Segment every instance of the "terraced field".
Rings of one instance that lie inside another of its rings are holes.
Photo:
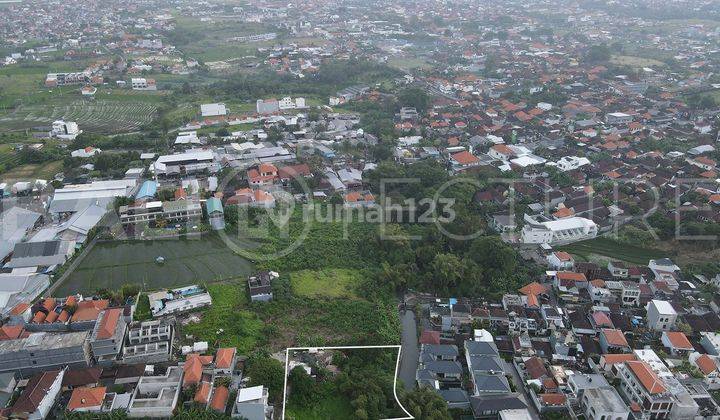
[[[14,130],[34,127],[40,125],[48,125],[55,120],[62,119],[77,122],[82,130],[89,132],[103,133],[126,132],[136,131],[144,125],[152,122],[157,114],[157,107],[154,103],[106,100],[87,101],[80,99],[75,99],[65,103],[57,103],[22,106],[15,111],[0,118],[0,128]]]

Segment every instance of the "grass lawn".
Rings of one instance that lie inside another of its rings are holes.
[[[362,276],[357,270],[347,269],[324,269],[320,270],[304,270],[291,273],[290,278],[293,293],[298,296],[311,297],[327,297],[338,298],[343,297],[347,298],[356,296],[355,290],[357,286],[362,280]]]
[[[577,256],[586,261],[593,254],[604,256],[634,264],[639,264],[646,265],[650,259],[664,258],[667,254],[660,250],[622,243],[609,238],[599,237],[588,241],[584,241],[558,247],[558,250],[566,251]]]
[[[254,269],[253,263],[236,254],[216,235],[206,235],[200,238],[194,238],[170,240],[122,241],[99,243],[58,290],[58,295],[65,295],[71,292],[87,294],[95,291],[99,288],[118,289],[125,283],[144,285],[148,291],[168,287],[178,287],[198,283],[215,282],[249,275]],[[165,259],[164,265],[156,264],[155,259],[162,255]]]
[[[354,417],[354,412],[350,405],[350,401],[345,397],[341,395],[331,395],[322,399],[319,404],[311,408],[300,408],[289,405],[285,412],[288,419],[303,420],[347,419]]]

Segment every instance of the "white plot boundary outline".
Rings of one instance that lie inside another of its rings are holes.
[[[288,370],[289,362],[289,355],[291,351],[328,350],[341,350],[364,349],[397,349],[397,355],[393,386],[393,392],[396,402],[407,416],[408,417],[399,417],[384,419],[381,420],[410,420],[415,418],[404,408],[397,395],[397,379],[399,371],[400,358],[401,354],[401,345],[371,345],[367,346],[339,346],[317,347],[290,347],[286,349],[285,362],[285,372],[283,392],[283,402],[282,415],[281,419],[285,420],[286,403],[287,395]]]

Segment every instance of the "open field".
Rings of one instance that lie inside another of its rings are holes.
[[[558,250],[562,250],[578,256],[586,260],[594,254],[611,258],[615,260],[619,260],[634,264],[639,264],[646,265],[650,259],[655,259],[667,256],[667,254],[660,250],[642,247],[619,242],[608,238],[599,237],[591,240],[579,242],[559,247]]]
[[[60,287],[57,293],[63,295],[72,292],[91,293],[100,288],[119,289],[123,284],[132,283],[143,285],[149,290],[237,278],[244,278],[253,271],[253,263],[235,254],[214,234],[196,238],[172,240],[137,241],[99,243]],[[164,264],[159,264],[154,261],[160,256],[165,258]]]
[[[273,45],[275,41],[249,42],[228,41],[234,37],[273,32],[277,32],[277,30],[269,26],[253,23],[244,22],[242,23],[231,20],[215,19],[211,21],[203,21],[197,18],[182,16],[177,16],[176,21],[176,28],[174,36],[176,36],[178,48],[186,55],[204,62],[208,62],[232,59],[255,54],[258,47],[267,47]]]
[[[324,269],[322,270],[304,270],[292,273],[290,279],[293,293],[298,296],[313,297],[317,297],[348,298],[356,296],[355,290],[362,280],[362,276],[357,270],[345,269]]]

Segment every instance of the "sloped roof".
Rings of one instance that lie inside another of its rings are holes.
[[[548,292],[548,286],[541,284],[537,282],[533,282],[526,285],[519,289],[519,292],[525,295],[536,295]]]
[[[658,394],[666,392],[666,389],[662,381],[650,367],[648,364],[642,361],[629,361],[625,364],[633,373],[637,378],[645,389],[651,394]]]
[[[212,400],[209,406],[214,410],[220,412],[224,412],[226,407],[229,394],[229,390],[225,386],[221,386],[217,388],[213,394]]]
[[[52,385],[61,371],[57,370],[53,370],[37,374],[30,379],[26,387],[15,403],[12,408],[12,413],[16,414],[29,413],[35,412],[40,404],[47,394],[47,391]]]
[[[440,344],[440,332],[431,330],[424,330],[421,335],[419,341],[420,344]]]
[[[717,366],[715,362],[711,357],[706,354],[703,354],[695,360],[695,363],[700,370],[701,370],[703,374],[707,375],[717,370]]]
[[[198,387],[194,397],[194,401],[201,404],[207,404],[209,399],[210,393],[212,386],[211,382],[202,381]]]
[[[98,339],[108,339],[113,337],[119,321],[121,314],[122,316],[123,309],[119,308],[113,308],[105,311],[99,326],[97,336]]]
[[[106,392],[106,387],[100,387],[92,388],[83,387],[79,388],[75,388],[72,393],[70,400],[67,405],[67,409],[71,411],[82,408],[96,407],[102,405]]]
[[[615,329],[607,329],[607,328],[600,331],[604,335],[607,342],[610,346],[619,347],[628,347],[629,345],[622,331]]]
[[[664,332],[673,348],[678,349],[683,349],[691,350],[695,349],[685,334],[682,332],[676,331],[678,332]]]
[[[225,369],[230,368],[232,364],[232,360],[236,353],[236,348],[220,348],[217,352],[215,359],[215,364],[216,368]]]

